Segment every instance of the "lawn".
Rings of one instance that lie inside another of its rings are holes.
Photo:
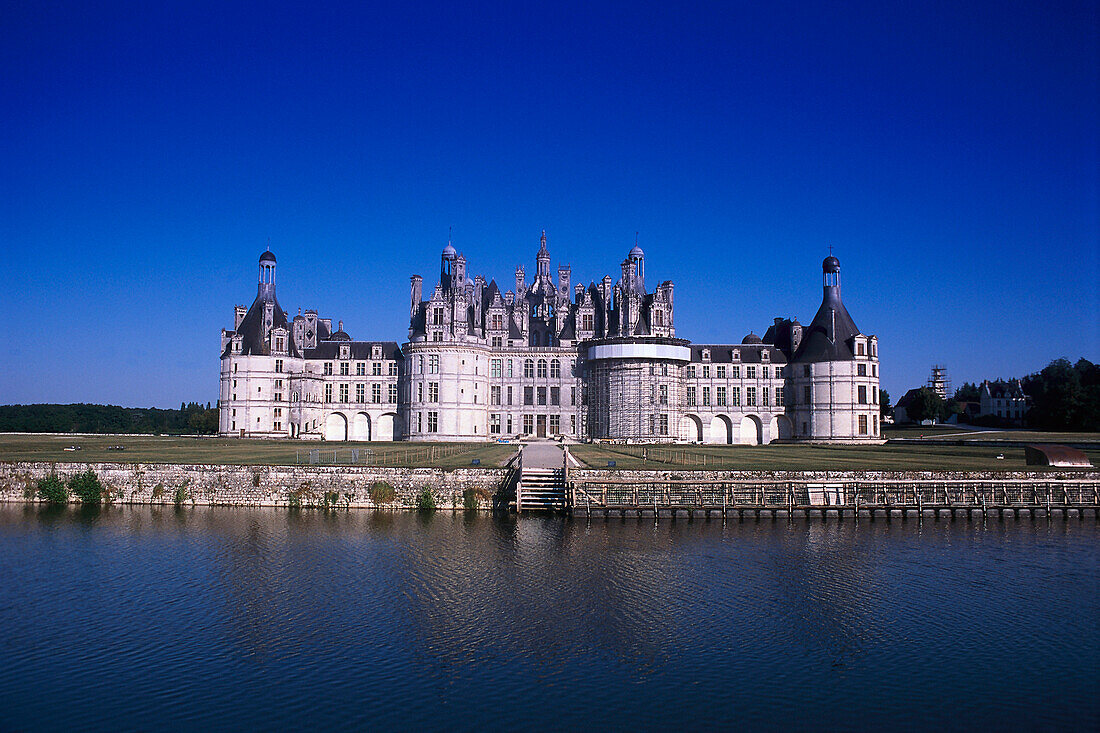
[[[874,470],[897,471],[934,470],[1014,471],[1023,470],[1049,470],[1042,467],[1025,465],[1024,448],[999,448],[983,446],[896,445],[832,446],[783,444],[763,446],[720,445],[664,446],[646,446],[644,461],[642,445],[590,444],[569,447],[574,456],[591,468],[604,468],[611,459],[619,469],[652,469],[673,468],[689,470],[706,469],[747,470]],[[1086,451],[1095,466],[1100,466],[1100,451]]]
[[[229,464],[238,465],[289,465],[311,463],[310,451],[317,451],[315,458],[324,465],[353,463],[353,450],[358,450],[358,465],[436,467],[448,469],[471,466],[475,458],[484,467],[499,467],[519,446],[490,443],[393,443],[389,442],[335,443],[274,440],[148,436],[89,436],[0,434],[0,461],[163,463]],[[80,451],[64,451],[65,446],[81,446]],[[108,450],[112,446],[124,446],[124,450]]]
[[[904,438],[909,439],[931,438],[936,439],[976,441],[1002,441],[1026,443],[1100,443],[1100,432],[1050,432],[1026,430],[1007,430],[987,428],[973,428],[966,426],[937,425],[935,426],[917,426],[885,427],[883,434],[886,439]]]

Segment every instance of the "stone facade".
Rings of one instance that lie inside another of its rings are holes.
[[[415,507],[419,495],[424,488],[429,488],[439,509],[464,508],[464,492],[472,489],[481,509],[490,509],[499,496],[510,473],[508,469],[457,469],[318,466],[252,466],[185,464],[63,463],[26,462],[22,463],[0,463],[0,501],[34,501],[34,483],[54,471],[62,480],[91,468],[109,492],[106,501],[115,503],[250,506],[321,506],[327,503],[338,507],[396,509]],[[392,498],[383,502],[372,499],[371,487],[376,482],[384,482],[393,488]]]
[[[596,439],[760,444],[779,439],[834,442],[874,441],[880,439],[877,337],[858,330],[840,299],[840,262],[830,255],[823,263],[823,303],[809,326],[778,317],[762,336],[751,333],[738,344],[694,345],[676,335],[673,283],[666,281],[647,292],[645,254],[636,244],[623,261],[619,281],[574,282],[570,266],[559,265],[554,278],[545,231],[540,238],[534,280],[528,283],[523,267],[516,270],[514,288],[502,293],[496,281],[468,274],[466,258],[450,244],[442,251],[439,278],[426,298],[421,276],[412,276],[407,343],[356,341],[312,310],[289,320],[275,299],[275,255],[261,255],[258,295],[251,308],[236,307],[234,329],[222,331],[220,430],[222,435],[367,440],[447,441],[558,435],[577,440]]]

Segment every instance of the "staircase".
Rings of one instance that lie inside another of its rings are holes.
[[[565,511],[567,507],[567,498],[564,468],[531,468],[524,466],[521,471],[516,491],[516,508],[519,513],[527,511]]]

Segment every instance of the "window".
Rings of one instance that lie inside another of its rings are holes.
[[[533,433],[534,429],[534,420],[533,415],[526,414],[528,415],[523,415],[523,434],[529,434]]]
[[[524,371],[523,376],[526,378],[534,378],[534,362],[530,359],[525,359],[524,362]]]
[[[537,405],[547,405],[547,388],[540,385],[537,389]]]
[[[710,365],[702,365],[702,377],[705,379],[710,377]]]
[[[762,374],[762,379],[770,379],[770,369],[768,366],[764,366],[761,368]]]
[[[490,362],[490,377],[498,379],[502,377],[502,359],[492,359]]]
[[[438,326],[443,325],[443,308],[439,307],[433,308],[433,314],[432,325]]]
[[[365,401],[365,385],[360,383],[361,384],[356,384],[356,402],[361,403]]]
[[[858,402],[862,404],[867,404],[867,387],[862,385],[857,387],[858,395]]]
[[[282,393],[278,392],[277,391],[274,395],[274,400],[277,401],[282,401],[282,397],[283,397]]]
[[[436,342],[440,342],[443,340],[442,336],[442,332],[438,331],[434,331],[432,335],[432,341]]]
[[[418,401],[423,401],[424,395],[424,384],[425,383],[421,382],[417,384],[417,397]]]
[[[501,386],[491,386],[490,391],[490,404],[495,405],[501,405]]]
[[[570,418],[570,431],[572,434],[576,434],[576,415],[571,413]]]
[[[879,429],[879,419],[878,415],[873,415],[873,434],[877,436]]]
[[[668,426],[668,414],[663,413],[659,415],[659,434],[666,437],[669,433]]]
[[[371,384],[371,401],[376,404],[381,403],[381,384],[377,383]]]
[[[812,404],[812,392],[810,386],[805,386],[803,390],[803,403],[807,405]]]
[[[731,387],[731,404],[734,406],[739,406],[741,403],[741,391],[740,387]]]
[[[582,329],[586,331],[592,331],[594,328],[593,318],[593,314],[589,313],[582,314]]]
[[[552,434],[556,434],[560,433],[560,415],[554,414],[549,416],[549,432]]]
[[[740,366],[731,366],[731,377],[736,379],[740,379]]]
[[[746,388],[746,406],[756,406],[756,388],[751,386]]]
[[[439,382],[429,382],[428,385],[428,402],[439,402]]]
[[[775,406],[784,406],[785,389],[784,387],[776,387],[775,392]]]
[[[756,379],[756,367],[753,365],[747,365],[746,368],[746,377],[749,379]]]
[[[511,434],[513,430],[513,417],[510,413],[506,417],[506,430],[508,434]]]
[[[871,391],[872,389],[872,403],[878,404],[878,391],[877,387],[872,386]]]
[[[502,314],[498,313],[491,314],[491,328],[495,330],[503,330],[503,319]],[[498,431],[499,433],[499,414],[498,417]]]
[[[864,363],[859,363],[857,366],[857,376],[867,376],[867,365]]]
[[[860,435],[866,435],[868,431],[868,422],[867,415],[862,414],[858,416],[858,429]]]
[[[702,403],[705,407],[710,405],[710,396],[711,394],[709,385],[702,388]]]
[[[687,406],[695,406],[697,397],[696,390],[696,386],[688,386],[686,389],[686,402]]]
[[[493,336],[491,339],[491,348],[501,348],[503,342],[502,337],[498,336]]]
[[[514,362],[510,358],[507,363],[507,376],[510,378],[514,376],[514,372],[513,368]]]
[[[325,362],[323,368],[323,374],[328,376],[333,374],[333,364],[330,362]]]
[[[877,365],[873,364],[871,365],[872,369],[872,376],[877,377]]]
[[[513,402],[513,387],[508,385],[507,390],[507,404],[512,406]]]
[[[576,387],[570,387],[570,405],[576,405]]]
[[[668,386],[663,384],[659,386],[659,403],[663,405],[668,404]]]
[[[668,364],[666,363],[662,363],[661,366],[661,376],[668,376]]]
[[[530,386],[526,386],[522,389],[524,390],[523,401],[524,405],[534,405],[534,387]]]
[[[280,431],[281,429],[281,422],[277,421],[275,421],[273,425],[274,430],[276,431]]]
[[[720,379],[726,378],[726,365],[718,365],[715,367],[716,373],[716,377]]]
[[[372,362],[372,376],[382,376],[382,366],[381,362]]]
[[[490,434],[500,434],[501,430],[501,418],[500,414],[489,414],[489,430]]]
[[[696,378],[696,368],[693,364],[686,367],[686,374],[687,378],[692,379]]]
[[[717,386],[716,389],[716,404],[719,406],[727,406],[727,388],[724,386]]]
[[[547,378],[547,364],[546,360],[540,359],[537,363],[537,374],[538,378]]]
[[[768,387],[762,387],[762,406],[769,406],[770,402],[769,395],[770,391]]]
[[[561,378],[561,368],[560,361],[556,359],[550,361],[550,378]]]
[[[344,403],[348,402],[349,385],[346,383],[339,384],[340,403]]]
[[[366,372],[364,367],[366,366],[364,362],[358,362],[356,365],[356,376],[365,376]]]
[[[428,432],[438,432],[438,412],[434,411],[429,411],[427,414],[427,426]]]
[[[285,349],[284,338],[282,337],[276,337],[276,351],[282,351]]]
[[[396,403],[398,398],[398,387],[396,383],[392,383],[388,385],[388,402],[392,403]]]
[[[340,376],[348,376],[350,373],[350,364],[347,362],[341,362],[340,367]]]
[[[279,373],[283,372],[283,359],[275,359],[275,372]]]
[[[423,413],[417,411],[417,432],[423,432]]]
[[[398,365],[396,361],[389,361],[388,374],[390,376],[398,376]]]
[[[862,343],[857,343],[857,356],[865,356],[865,345]]]
[[[431,374],[435,374],[439,373],[439,369],[440,365],[439,360],[439,355],[429,355],[429,367],[428,372]]]

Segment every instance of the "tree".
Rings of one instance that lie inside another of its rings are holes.
[[[1022,380],[1023,391],[1032,399],[1032,406],[1028,414],[1029,423],[1034,427],[1056,430],[1078,430],[1095,431],[1100,430],[1100,367],[1083,358],[1073,365],[1065,358],[1054,360],[1038,373],[1029,375]]]
[[[892,406],[890,404],[890,398],[889,393],[885,390],[880,388],[879,393],[880,415],[881,418],[885,418],[892,414],[893,410]]]
[[[980,391],[978,386],[972,383],[966,382],[955,390],[953,399],[957,402],[976,402],[980,400]]]
[[[907,407],[907,414],[913,421],[918,423],[927,420],[934,420],[941,419],[945,411],[946,406],[943,398],[929,387],[921,387]]]

